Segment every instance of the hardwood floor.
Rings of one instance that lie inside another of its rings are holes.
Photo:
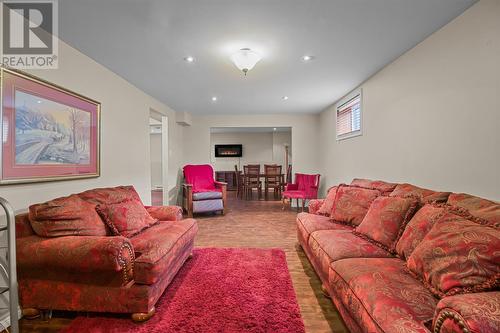
[[[229,192],[228,213],[224,216],[218,215],[198,216],[199,233],[196,240],[196,247],[252,247],[265,248],[269,247],[280,248],[286,252],[288,265],[294,286],[303,319],[307,332],[314,333],[333,332],[337,333],[348,332],[335,308],[330,300],[323,296],[320,282],[302,250],[297,248],[295,220],[296,212],[292,210],[281,211],[281,201],[263,201],[251,200],[238,200],[234,198],[234,192]],[[51,320],[45,321],[40,319],[32,320],[21,319],[21,332],[56,332],[70,323],[75,314],[71,313],[56,312]]]

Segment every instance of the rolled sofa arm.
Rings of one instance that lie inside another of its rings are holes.
[[[433,333],[443,332],[450,333],[454,332],[461,333],[487,333],[500,332],[500,291],[493,291],[491,292],[474,293],[468,294],[456,295],[443,298],[438,304],[436,310],[433,322]]]
[[[317,212],[320,208],[322,205],[324,201],[324,199],[311,199],[309,202],[308,206],[308,210],[310,214],[317,214]]]
[[[97,272],[105,271],[110,272],[121,272],[124,285],[133,279],[133,266],[135,258],[134,251],[131,243],[127,238],[120,236],[71,236],[48,238],[44,238],[37,236],[31,236],[22,238],[17,240],[17,266],[19,272],[34,270],[69,270],[82,273]]]
[[[171,206],[144,206],[148,212],[152,217],[161,221],[179,221],[183,219],[182,211],[182,207],[173,205]]]

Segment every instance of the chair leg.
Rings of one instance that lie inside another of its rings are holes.
[[[304,212],[305,206],[305,199],[302,199],[302,212]]]

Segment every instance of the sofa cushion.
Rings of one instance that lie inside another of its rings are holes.
[[[193,193],[193,200],[201,200],[218,199],[222,199],[222,192],[220,191],[206,191],[204,192],[199,192]]]
[[[344,186],[338,186],[336,197],[330,217],[335,221],[356,226],[360,224],[367,212],[372,202],[380,195],[380,191],[356,187]]]
[[[492,201],[478,197],[463,193],[451,193],[448,199],[447,203],[451,205],[456,206],[467,209],[471,215],[481,218],[488,221],[490,223],[495,226],[500,227],[500,203],[496,203]]]
[[[302,212],[297,215],[297,230],[302,239],[307,242],[311,233],[320,230],[352,230],[352,227],[331,221],[329,217]]]
[[[183,216],[182,214],[183,212],[182,207],[173,205],[167,206],[144,206],[148,212],[152,217],[161,221],[175,221],[182,220]]]
[[[341,302],[351,310],[351,315],[365,331],[394,332],[429,332],[425,324],[431,321],[438,301],[426,288],[407,271],[404,261],[396,258],[354,258],[333,262],[330,267],[329,287],[334,293],[333,297],[340,298]]]
[[[337,192],[338,187],[336,185],[328,190],[328,191],[327,195],[318,211],[317,210],[317,214],[326,216],[330,216],[334,203]]]
[[[329,265],[334,261],[349,258],[374,257],[393,257],[390,253],[375,245],[370,242],[355,235],[349,230],[320,230],[311,233],[308,243],[310,250],[317,262],[323,276],[328,276]]]
[[[429,232],[415,249],[408,259],[408,268],[424,281],[432,292],[441,297],[462,293],[475,292],[490,290],[498,287],[500,280],[500,233],[498,229],[477,223],[447,212],[437,221]]]
[[[351,183],[350,185],[357,186],[369,189],[379,190],[382,194],[388,194],[392,192],[398,184],[394,183],[389,183],[384,181],[376,180],[362,179],[358,178],[354,178]]]
[[[110,229],[114,235],[121,235],[129,238],[135,235],[144,229],[156,223],[158,220],[151,217],[141,202],[135,199],[130,199],[121,202],[109,204],[101,204],[96,207],[96,209]]]
[[[205,200],[193,201],[193,213],[203,213],[208,212],[221,211],[224,209],[223,204],[223,200],[221,199],[213,199],[211,200]]]
[[[355,229],[355,233],[372,240],[377,243],[383,248],[391,252],[395,252],[395,247],[398,239],[406,225],[416,211],[418,203],[417,199],[413,198],[387,197],[382,196],[375,199],[371,205],[366,215],[360,225]]]
[[[141,202],[141,200],[138,194],[133,186],[119,186],[115,187],[103,188],[98,188],[85,191],[77,195],[86,201],[93,203],[97,205],[102,204],[110,204],[117,203],[121,202],[125,200],[135,199]]]
[[[37,235],[44,237],[53,237],[77,235],[86,236],[105,236],[107,232],[106,226],[97,213],[94,204],[85,201],[76,195],[69,195],[71,196],[58,198],[44,203],[29,206],[29,218],[33,229]]]
[[[181,221],[165,222],[161,222],[145,230],[139,234],[131,238],[136,257],[134,269],[134,278],[137,283],[150,285],[156,283],[169,267],[173,260],[186,255],[185,251],[189,250],[191,247],[198,229],[195,219],[186,219]]]
[[[403,258],[407,259],[433,226],[436,220],[444,214],[444,208],[435,206],[430,204],[427,204],[418,210],[408,223],[396,246],[397,253]]]
[[[413,196],[419,198],[422,204],[433,202],[443,203],[447,201],[450,192],[437,192],[429,189],[421,188],[411,184],[404,183],[402,184],[398,184],[394,190],[394,191],[390,193],[390,196],[405,197]]]

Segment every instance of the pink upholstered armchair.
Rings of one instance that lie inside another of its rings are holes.
[[[310,175],[306,174],[296,173],[295,176],[295,184],[288,183],[286,186],[282,196],[283,204],[283,210],[285,207],[285,201],[290,199],[290,206],[293,199],[297,199],[297,207],[299,207],[299,199],[302,200],[302,212],[304,209],[306,199],[307,200],[313,199],[317,199],[318,190],[320,178],[319,174]]]
[[[214,172],[212,166],[207,164],[205,165],[188,165],[184,166],[183,171],[185,179],[185,184],[183,184],[183,193],[184,197],[183,202],[183,207],[189,217],[192,217],[194,213],[202,213],[218,211],[225,213],[226,193],[227,184],[222,182],[218,182],[214,180]]]

